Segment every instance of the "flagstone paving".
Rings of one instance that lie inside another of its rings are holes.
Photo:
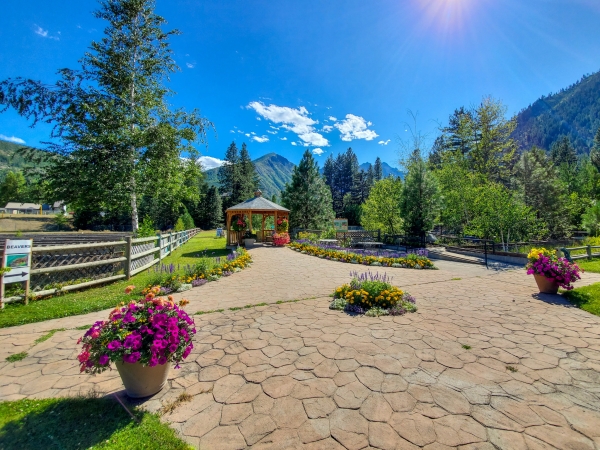
[[[193,352],[179,370],[172,370],[168,389],[140,403],[153,412],[173,402],[184,390],[193,397],[162,417],[193,445],[203,449],[283,448],[332,449],[339,448],[424,449],[600,449],[600,318],[570,306],[559,296],[537,295],[534,281],[521,270],[488,272],[482,267],[441,261],[439,271],[387,270],[396,285],[408,288],[417,298],[418,312],[400,317],[355,317],[328,309],[328,294],[335,285],[348,280],[348,270],[362,268],[303,255],[284,249],[256,249],[254,265],[246,271],[191,291],[189,311],[215,309],[220,305],[237,305],[316,296],[310,300],[195,316],[198,331]],[[78,330],[61,331],[45,342],[30,347],[49,325],[45,323],[0,330],[4,349],[26,340],[29,356],[18,363],[0,363],[0,399],[73,395],[90,391],[115,393],[124,398],[121,382],[115,370],[98,376],[80,375],[76,363]],[[580,285],[600,281],[599,275],[586,274]],[[71,323],[91,323],[88,314]]]

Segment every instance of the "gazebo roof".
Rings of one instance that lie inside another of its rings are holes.
[[[257,191],[254,198],[249,199],[241,203],[231,207],[225,211],[247,211],[251,210],[258,211],[278,211],[289,212],[289,210],[277,204],[262,197],[262,193],[259,191]]]

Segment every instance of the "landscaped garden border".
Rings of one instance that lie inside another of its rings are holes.
[[[312,242],[295,241],[289,244],[290,248],[299,252],[324,259],[343,262],[347,263],[360,264],[371,266],[394,267],[401,268],[424,269],[436,269],[430,259],[425,256],[419,255],[415,253],[409,253],[402,257],[388,257],[363,254],[357,253],[351,249],[344,250],[336,248],[321,246]]]

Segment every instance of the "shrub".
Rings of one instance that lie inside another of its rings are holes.
[[[139,238],[150,237],[155,236],[156,232],[154,223],[150,217],[146,216],[143,220],[138,229],[136,235]]]
[[[273,245],[276,246],[283,246],[289,243],[290,242],[290,238],[288,233],[275,233],[273,236]]]
[[[174,230],[175,231],[177,232],[184,231],[186,228],[182,217],[179,217],[175,225]]]

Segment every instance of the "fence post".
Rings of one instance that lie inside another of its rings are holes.
[[[171,254],[173,251],[173,234],[171,231],[169,234],[169,253]]]
[[[161,232],[160,232],[158,233],[157,234],[158,239],[159,257],[159,266],[161,265],[162,261],[162,243]]]
[[[591,245],[587,245],[586,251],[587,253],[588,259],[591,260],[592,258],[592,256]]]
[[[488,261],[487,244],[487,240],[484,240],[484,247],[485,257],[485,261],[486,269],[488,266]]]
[[[126,239],[125,254],[126,259],[125,264],[126,264],[125,271],[126,278],[128,281],[131,277],[131,261],[132,251],[132,237],[127,235]]]

